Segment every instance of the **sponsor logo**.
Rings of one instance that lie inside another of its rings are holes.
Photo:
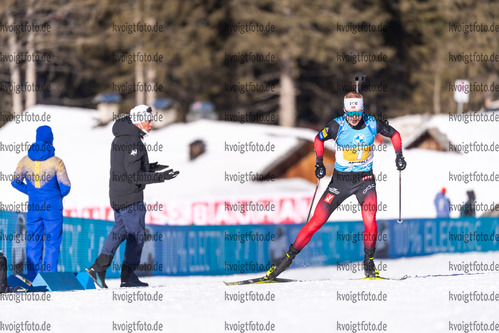
[[[137,149],[135,149],[131,151],[130,155],[133,156],[137,155]]]
[[[366,194],[370,189],[375,188],[375,184],[371,184],[361,193]]]
[[[335,196],[336,195],[331,194],[327,194],[326,198],[323,200],[329,204],[331,203]]]
[[[326,128],[323,129],[323,130],[319,132],[319,138],[322,140],[327,137],[328,133],[328,129]]]
[[[336,194],[339,194],[340,193],[339,190],[333,187],[329,187],[328,190],[329,188],[329,192]]]
[[[363,145],[366,141],[366,139],[364,135],[362,134],[357,134],[354,138],[354,143],[358,145]]]
[[[361,181],[364,181],[369,179],[373,179],[374,178],[373,175],[367,175],[369,176],[365,176],[361,178]]]

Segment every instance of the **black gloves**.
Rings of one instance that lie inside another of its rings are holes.
[[[326,174],[326,169],[323,163],[323,159],[321,158],[320,160],[319,157],[316,161],[315,169],[316,167],[315,174],[318,179],[319,179],[323,178]]]
[[[159,180],[162,181],[169,180],[175,178],[179,173],[179,171],[173,171],[172,169],[168,169],[168,170],[159,173]]]
[[[153,172],[158,178],[156,179],[160,182],[162,182],[175,178],[179,173],[179,171],[173,171],[173,169],[169,169],[163,172],[157,172],[165,169],[169,166],[167,165],[162,165],[157,163],[159,162],[155,162],[153,163],[149,163],[149,172]]]
[[[402,152],[398,152],[396,155],[396,164],[397,170],[399,170],[400,171],[405,169],[407,164],[402,154]]]
[[[151,172],[160,171],[168,167],[168,165],[162,165],[157,163],[159,162],[149,163],[149,171]]]

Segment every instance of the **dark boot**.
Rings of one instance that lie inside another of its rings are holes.
[[[91,276],[95,283],[101,288],[108,288],[105,282],[105,276],[107,268],[110,266],[114,256],[103,254],[101,253],[97,258],[92,266],[86,269],[87,273]]]
[[[272,280],[274,279],[289,267],[292,263],[295,257],[300,251],[300,250],[295,249],[291,244],[289,248],[289,249],[285,256],[279,260],[279,261],[268,270],[266,275],[267,279]]]
[[[364,249],[365,254],[364,261],[364,266],[365,276],[368,277],[375,277],[379,276],[379,272],[376,268],[373,260],[374,258],[375,249],[368,249]]]
[[[108,288],[108,287],[105,283],[105,271],[103,272],[98,272],[92,267],[88,267],[90,268],[86,268],[86,272],[91,276],[95,283],[97,285],[101,288]]]
[[[127,281],[125,282],[124,283],[122,279],[121,286],[119,287],[146,287],[150,284],[140,281],[134,272],[131,272],[129,276]]]
[[[103,272],[107,270],[110,266],[112,262],[114,256],[101,253],[97,258],[95,261],[95,263],[91,266],[95,271],[99,272]]]
[[[148,284],[139,280],[137,276],[134,272],[131,265],[130,265],[123,263],[121,277],[121,283],[120,287],[146,287],[149,285]]]

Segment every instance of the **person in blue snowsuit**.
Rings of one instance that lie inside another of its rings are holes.
[[[438,219],[439,218],[449,218],[450,216],[450,201],[446,196],[446,188],[442,188],[442,190],[435,196],[434,203],[436,210]]]
[[[28,279],[32,281],[38,272],[56,272],[62,238],[63,224],[63,199],[70,191],[71,185],[63,161],[55,155],[55,149],[53,145],[53,136],[52,129],[48,126],[39,126],[36,131],[36,142],[31,145],[26,156],[21,159],[16,168],[13,181],[11,183],[13,187],[28,195],[27,230],[26,238]],[[42,262],[44,242],[45,240],[45,256]]]

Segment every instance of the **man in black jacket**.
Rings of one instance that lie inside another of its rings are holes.
[[[121,275],[121,287],[148,286],[138,279],[133,271],[139,266],[145,235],[145,218],[146,210],[143,200],[143,192],[147,184],[160,183],[176,177],[179,172],[171,169],[163,172],[157,172],[169,167],[167,166],[149,162],[146,148],[141,139],[151,131],[153,117],[151,108],[145,105],[139,105],[130,110],[130,115],[116,120],[112,130],[115,137],[112,143],[111,150],[110,191],[109,191],[111,207],[113,208],[115,217],[115,225],[106,239],[100,254],[93,265],[86,270],[100,288],[107,288],[105,281],[105,274],[113,259],[115,253],[120,244],[127,239]]]

